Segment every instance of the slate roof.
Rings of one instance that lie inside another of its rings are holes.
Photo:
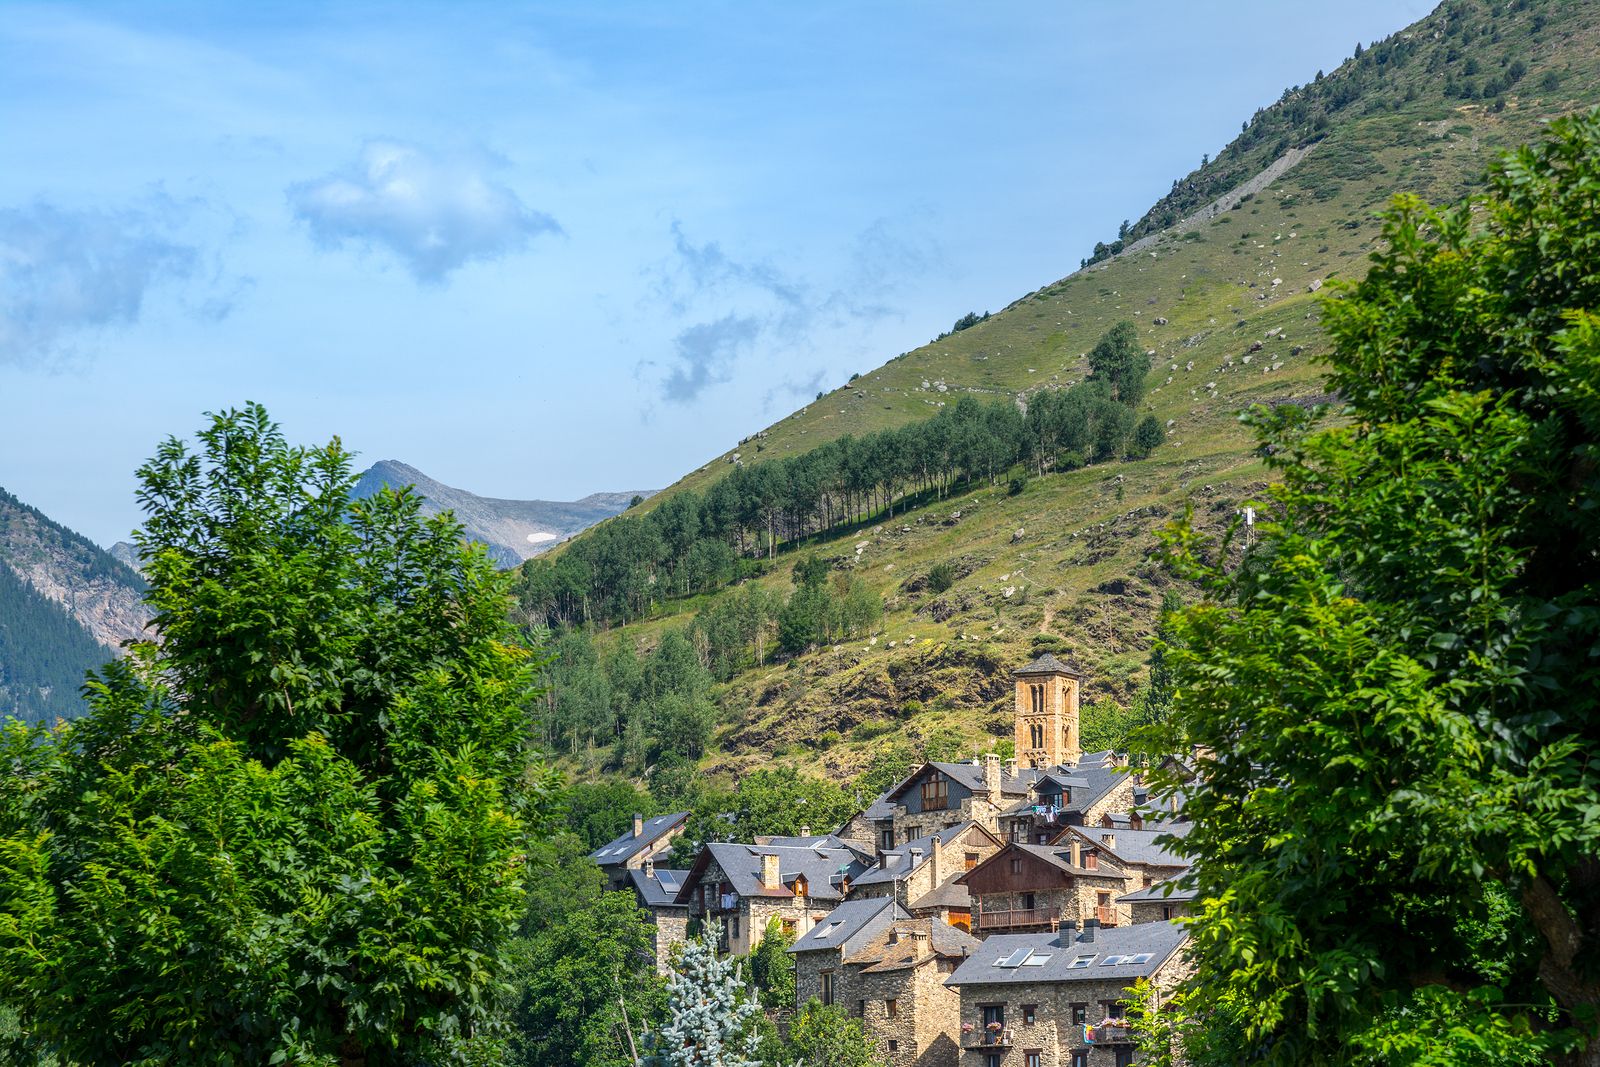
[[[1070,858],[1070,852],[1066,846],[1017,843],[1016,847],[1034,855],[1070,874],[1096,877],[1121,877],[1125,874],[1119,869],[1103,865],[1096,868],[1090,868],[1072,865]]]
[[[675,830],[687,820],[690,813],[686,811],[657,816],[644,820],[642,833],[636,837],[633,833],[631,823],[627,832],[591,853],[588,857],[602,867],[610,867],[624,864],[639,852],[655,844],[662,838]]]
[[[788,898],[794,895],[791,887],[796,877],[803,874],[808,885],[808,897],[819,900],[841,900],[842,896],[838,885],[831,881],[834,875],[843,873],[853,880],[867,867],[856,850],[847,846],[806,848],[780,845],[756,845],[728,842],[711,842],[704,846],[677,897],[685,903],[710,861],[716,862],[737,895],[744,897]],[[761,883],[762,855],[779,856],[779,877],[782,887],[768,887]]]
[[[928,762],[880,799],[891,801],[909,789],[911,785],[920,779],[924,771],[930,768],[938,770],[975,793],[986,793],[985,767],[981,764],[941,762]],[[1021,796],[1026,794],[1032,782],[1032,778],[1023,774],[1007,774],[1002,766],[1001,777],[1001,790],[1003,795]]]
[[[1118,828],[1114,829],[1095,827],[1069,827],[1056,839],[1058,847],[1076,836],[1108,853],[1115,859],[1130,863],[1179,867],[1189,866],[1190,860],[1168,845],[1157,844],[1157,839],[1170,835],[1181,836],[1190,828],[1186,825],[1181,828],[1177,827],[1138,830]],[[1105,839],[1109,836],[1114,839],[1115,844],[1108,844]]]
[[[851,950],[860,948],[864,942],[852,946],[851,941],[865,932],[870,934],[896,920],[910,918],[892,898],[848,900],[835,908],[826,917],[800,938],[788,950],[790,954],[835,949]]]
[[[1119,903],[1138,903],[1195,900],[1198,894],[1196,889],[1184,886],[1176,880],[1168,880],[1116,898]]]
[[[935,957],[962,958],[970,956],[981,949],[982,941],[946,923],[930,918],[892,922],[876,934],[865,947],[844,959],[844,963],[863,966],[863,973],[879,973],[912,968]],[[926,934],[922,939],[912,935],[918,932]]]
[[[678,903],[676,897],[689,871],[655,868],[648,876],[643,869],[633,869],[628,872],[631,881],[642,903],[648,907],[687,908],[687,903]]]
[[[1057,659],[1053,654],[1046,652],[1027,664],[1013,671],[1013,675],[1020,676],[1040,674],[1063,673],[1081,680],[1086,677],[1081,669]]]
[[[972,902],[971,895],[965,884],[958,881],[951,881],[937,887],[910,904],[911,909],[916,910],[935,908],[971,908]]]
[[[891,789],[878,797],[863,811],[863,817],[872,821],[888,819],[893,817],[896,806],[889,796],[895,790]]]
[[[984,941],[980,950],[957,968],[944,984],[951,986],[1048,983],[1110,980],[1127,981],[1150,976],[1177,952],[1189,937],[1185,929],[1168,921],[1098,929],[1092,942],[1081,940],[1085,935],[1067,926],[1056,932],[991,936]],[[1023,949],[1030,950],[1034,959],[1045,958],[1042,963],[1003,967],[1000,962],[1017,959]],[[1149,955],[1144,963],[1107,963],[1108,958]],[[1090,957],[1086,966],[1072,967],[1078,957]]]

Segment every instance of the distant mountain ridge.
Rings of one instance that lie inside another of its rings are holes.
[[[145,582],[133,569],[84,538],[0,489],[0,717],[11,715],[30,720],[76,715],[82,705],[77,693],[85,671],[116,657],[124,640],[143,636],[148,615],[143,599]]]
[[[351,496],[364,499],[385,487],[400,488],[411,484],[425,499],[424,511],[430,515],[452,510],[469,538],[485,545],[491,557],[502,567],[514,566],[546,550],[602,520],[625,511],[635,496],[650,497],[650,492],[598,492],[573,501],[517,500],[484,497],[442,483],[398,460],[382,460],[361,474]]]

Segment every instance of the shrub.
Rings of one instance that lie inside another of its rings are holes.
[[[927,580],[929,588],[935,593],[943,593],[952,587],[956,580],[956,571],[953,565],[947,562],[941,562],[930,568]]]

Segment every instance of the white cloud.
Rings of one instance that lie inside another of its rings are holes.
[[[535,236],[562,231],[551,216],[528,208],[509,187],[490,180],[486,173],[497,162],[486,158],[446,159],[414,146],[390,141],[368,141],[355,164],[338,173],[288,187],[288,198],[295,217],[306,223],[319,247],[336,248],[349,241],[364,247],[382,246],[397,254],[418,282],[439,283],[451,272],[470,262],[491,261],[520,250]]]
[[[695,400],[708,386],[729,380],[732,366],[741,352],[753,344],[761,330],[761,323],[755,318],[730,314],[716,320],[695,324],[680,332],[674,340],[674,366],[662,383],[665,399],[683,404]]]
[[[166,198],[156,198],[147,206],[116,211],[69,211],[42,202],[26,208],[0,210],[0,363],[39,364],[64,353],[76,337],[90,330],[136,322],[150,290],[164,282],[188,278],[201,260],[198,249],[173,236],[186,211]]]

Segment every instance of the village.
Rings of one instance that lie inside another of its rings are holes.
[[[791,938],[797,1007],[813,999],[856,1015],[891,1067],[1122,1067],[1136,1061],[1126,1010],[1132,988],[1143,979],[1157,1002],[1188,974],[1182,918],[1194,894],[1183,889],[1185,820],[1181,793],[1151,797],[1123,753],[1081,751],[1079,703],[1083,672],[1047,653],[1015,671],[1015,757],[922,763],[842,826],[825,833],[702,843],[688,871],[657,866],[687,827],[688,812],[634,818],[630,830],[591,854],[614,890],[632,892],[653,923],[656,965],[663,974],[691,929],[715,921],[724,951],[745,956],[773,929]]]

